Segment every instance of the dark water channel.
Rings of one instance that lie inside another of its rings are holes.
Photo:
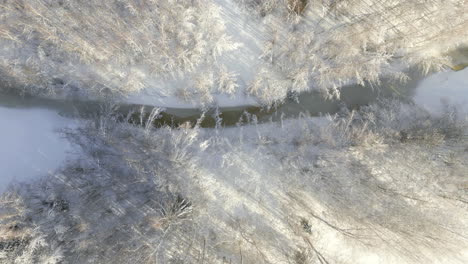
[[[412,72],[410,81],[404,84],[385,80],[377,86],[368,86],[352,85],[341,88],[341,100],[328,100],[316,92],[303,93],[293,98],[289,98],[283,103],[273,107],[246,106],[212,109],[205,111],[205,117],[201,123],[201,127],[213,127],[217,125],[217,119],[222,121],[218,125],[227,126],[236,126],[242,118],[245,122],[248,115],[255,115],[259,123],[270,121],[276,121],[282,118],[296,117],[301,113],[307,113],[313,116],[317,116],[328,113],[333,114],[340,110],[344,106],[353,109],[375,102],[380,98],[397,97],[404,100],[410,97],[422,76]],[[154,106],[119,103],[111,105],[107,103],[96,101],[61,101],[49,99],[9,94],[0,94],[0,106],[19,108],[45,108],[57,111],[63,116],[89,118],[105,113],[116,116],[118,120],[131,122],[137,124],[145,123],[148,119]],[[189,109],[165,108],[165,111],[161,113],[159,118],[153,121],[155,126],[169,125],[176,126],[189,122],[194,125],[203,113],[200,109]]]

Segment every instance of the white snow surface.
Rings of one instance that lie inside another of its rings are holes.
[[[414,98],[415,103],[425,108],[435,114],[441,113],[445,104],[447,103],[456,107],[466,117],[468,114],[468,67],[460,71],[448,71],[436,73],[422,80],[416,89],[416,92]]]
[[[0,106],[0,122],[2,123],[0,131],[0,193],[4,191],[13,182],[20,182],[47,175],[63,164],[72,148],[70,144],[58,130],[72,124],[71,120],[60,116],[55,112],[51,110],[35,108],[22,109],[16,108],[8,108]]]

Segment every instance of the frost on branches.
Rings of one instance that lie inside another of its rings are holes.
[[[418,65],[425,72],[441,68],[449,62],[444,53],[468,38],[468,3],[464,0],[387,0],[267,0],[191,0],[92,1],[6,0],[0,7],[0,74],[10,87],[28,93],[66,97],[71,96],[95,96],[109,95],[123,97],[140,93],[140,97],[158,98],[175,97],[201,105],[216,104],[216,95],[242,96],[247,94],[261,103],[270,104],[284,99],[287,95],[313,90],[320,90],[328,97],[338,97],[342,86],[351,83],[367,83],[378,84],[381,77],[406,80],[405,70],[410,66]]]
[[[279,100],[286,91],[299,92],[315,89],[322,90],[328,97],[339,97],[339,88],[345,84],[354,83],[362,84],[366,83],[377,84],[382,76],[393,78],[404,81],[407,77],[404,72],[410,66],[418,66],[426,73],[432,70],[437,70],[447,65],[449,59],[442,55],[448,50],[465,41],[468,35],[468,3],[464,1],[408,1],[392,0],[388,1],[334,0],[305,1],[289,0],[287,5],[281,0],[260,1],[250,0],[236,0],[248,10],[255,10],[254,14],[263,18],[267,40],[263,46],[264,67],[260,72],[259,79],[278,79],[286,81],[282,86],[283,94],[278,93],[275,86],[263,85],[261,89],[254,84],[252,92],[260,97],[275,94]]]
[[[84,149],[86,155],[48,178],[26,185],[19,185],[3,195],[0,205],[0,262],[13,263],[98,263],[413,263],[466,263],[468,257],[466,172],[468,168],[467,121],[449,106],[442,116],[434,116],[416,106],[393,101],[387,101],[355,111],[344,110],[337,115],[320,118],[303,115],[281,122],[259,124],[254,121],[239,128],[201,129],[195,123],[157,129],[139,127],[110,120],[106,122],[93,122],[77,131],[68,131],[67,135]]]
[[[7,78],[10,87],[23,87],[25,93],[50,93],[65,96],[80,94],[95,96],[111,93],[115,95],[125,95],[152,86],[159,80],[165,81],[177,78],[193,84],[197,92],[208,95],[216,91],[214,84],[229,91],[234,88],[229,82],[229,73],[220,74],[220,81],[204,84],[197,82],[202,72],[213,75],[224,71],[213,63],[223,52],[235,50],[237,46],[224,31],[224,26],[217,7],[209,1],[148,0],[140,1],[81,1],[15,0],[4,3],[0,7],[0,36],[2,48],[0,55],[0,68],[3,78]],[[171,91],[156,91],[162,95],[175,95],[179,87],[172,87]]]

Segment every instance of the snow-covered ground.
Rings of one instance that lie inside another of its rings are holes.
[[[72,125],[73,121],[69,119],[59,116],[55,111],[37,108],[8,108],[0,106],[0,120],[1,124],[0,135],[0,193],[4,191],[10,183],[30,180],[30,179],[47,175],[52,172],[63,164],[72,150],[70,143],[64,138],[59,131],[62,128]]]
[[[448,103],[457,107],[464,114],[468,115],[468,67],[460,71],[448,71],[436,73],[422,80],[416,89],[416,92],[414,96],[414,100],[417,104],[426,108],[433,113],[440,113],[442,110],[445,103]]]

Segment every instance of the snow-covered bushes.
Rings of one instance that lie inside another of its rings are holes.
[[[198,263],[300,263],[307,260],[319,263],[319,259],[334,263],[465,263],[468,257],[466,237],[468,230],[465,186],[468,156],[466,120],[449,116],[435,117],[413,105],[389,101],[352,112],[344,110],[335,116],[317,118],[304,115],[278,123],[258,124],[252,116],[252,123],[241,127],[206,129],[185,125],[153,129],[113,122],[93,122],[78,131],[67,131],[68,136],[85,149],[86,155],[82,160],[72,162],[62,171],[43,181],[19,187],[8,194],[1,208],[0,226],[5,227],[17,222],[22,231],[34,230],[27,238],[45,237],[44,250],[29,251],[32,259],[55,257],[67,262]],[[435,143],[423,144],[410,136],[403,141],[400,132],[414,130],[430,134],[436,131],[446,136]],[[11,260],[25,254],[20,250],[6,253],[6,259]],[[454,127],[459,128],[458,135],[443,134]],[[17,215],[14,221],[4,215],[12,216]]]
[[[460,117],[456,108],[447,104],[442,115],[433,115],[424,109],[416,105],[406,103],[396,100],[390,100],[386,99],[370,105],[361,107],[359,111],[349,111],[345,109],[333,117],[329,116],[333,121],[330,125],[325,128],[321,135],[329,135],[333,144],[341,146],[358,145],[370,145],[378,143],[390,143],[416,141],[420,144],[439,144],[446,140],[459,140],[464,138],[468,129],[466,118],[462,112]]]
[[[195,0],[94,1],[6,0],[0,8],[0,78],[10,87],[35,94],[55,94],[61,96],[99,96],[110,93],[121,97],[145,91],[138,100],[154,104],[154,98],[178,97],[202,105],[215,104],[215,94],[241,95],[245,93],[254,97],[261,103],[270,104],[284,99],[288,94],[318,89],[330,97],[338,97],[341,85],[352,83],[377,83],[382,75],[405,80],[404,69],[410,65],[419,65],[426,71],[443,67],[449,60],[442,54],[467,38],[468,6],[465,0],[370,1],[354,0],[339,1],[267,0]]]
[[[298,15],[294,12],[281,0],[260,1],[252,0],[238,0],[249,9],[258,11],[259,16],[263,16],[267,41],[263,46],[263,57],[268,66],[274,68],[268,73],[289,82],[281,88],[285,90],[299,92],[313,88],[322,90],[330,96],[339,96],[339,88],[348,83],[377,83],[382,75],[405,81],[404,69],[410,65],[419,65],[425,73],[449,64],[450,59],[443,55],[445,51],[455,47],[466,39],[468,33],[466,29],[468,21],[467,13],[468,5],[465,1],[401,1],[397,0],[387,1],[307,1],[307,7]],[[264,95],[278,94],[278,98],[284,96],[264,85],[261,90]]]
[[[1,76],[13,88],[23,87],[25,92],[38,93],[58,93],[61,97],[79,92],[92,96],[98,96],[103,93],[125,95],[153,85],[156,80],[178,77],[191,79],[191,73],[204,67],[209,73],[215,59],[225,52],[237,48],[224,31],[224,26],[216,6],[208,1],[149,0],[139,1],[79,1],[63,0],[59,1],[39,0],[28,1],[18,0],[9,0],[2,4],[0,11],[1,36],[2,49],[0,54]],[[157,91],[162,94],[168,91]]]

